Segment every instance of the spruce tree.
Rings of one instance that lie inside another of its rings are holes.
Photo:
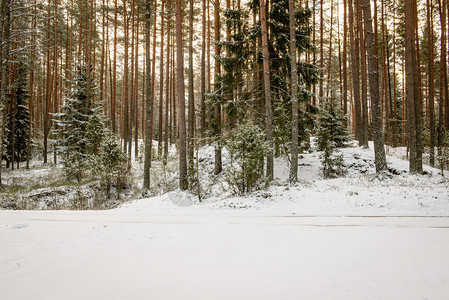
[[[325,151],[328,143],[331,142],[337,148],[345,147],[348,142],[350,141],[349,134],[345,126],[343,125],[346,119],[342,114],[340,110],[330,101],[326,101],[322,109],[319,118],[319,125],[317,137],[317,149],[320,151]]]
[[[57,150],[62,157],[62,161],[66,174],[68,180],[75,179],[78,183],[82,180],[89,163],[89,156],[93,155],[101,141],[99,129],[99,123],[98,110],[92,100],[96,90],[95,86],[92,79],[92,71],[88,72],[89,66],[80,58],[75,67],[75,74],[73,74],[73,79],[70,83],[71,86],[65,99],[65,103],[62,107],[62,113],[54,114],[58,128],[55,132],[57,136]]]
[[[11,101],[10,109],[6,117],[4,148],[7,165],[17,162],[19,168],[19,162],[26,160],[28,153],[28,139],[30,132],[30,114],[28,106],[28,102],[29,98],[27,70],[26,66],[23,62],[19,62],[17,68],[17,81],[12,94],[13,98]]]
[[[349,141],[348,133],[343,125],[344,118],[339,110],[335,108],[332,102],[326,102],[325,107],[322,111],[317,135],[317,150],[323,151],[319,158],[321,158],[323,175],[326,178],[333,178],[345,174],[344,167],[343,154],[337,152],[337,148],[342,147]]]
[[[289,4],[288,0],[273,0],[271,4],[268,19],[268,23],[270,28],[268,42],[269,53],[273,112],[273,133],[275,153],[277,155],[285,154],[289,152],[291,141],[292,125],[291,118],[292,103],[291,94],[288,88],[291,76],[290,49],[290,31]],[[313,127],[313,117],[310,115],[317,110],[306,103],[309,101],[313,94],[309,92],[310,87],[319,81],[319,69],[312,64],[300,60],[297,62],[298,82],[299,122],[298,126],[299,134],[299,144],[302,144],[308,137],[306,127]],[[307,51],[313,49],[311,38],[312,28],[310,25],[310,19],[312,15],[312,9],[301,9],[294,12],[294,29],[296,40],[297,55],[299,57]],[[261,30],[259,21],[250,31],[253,39],[260,37]],[[254,12],[258,11],[257,0],[249,2],[249,6]],[[258,118],[258,122],[264,122],[264,115],[259,113]],[[261,53],[259,50],[258,63],[262,64]]]

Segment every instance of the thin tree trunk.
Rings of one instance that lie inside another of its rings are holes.
[[[343,96],[342,94],[343,102],[343,112],[346,117],[348,112],[347,104],[348,98],[347,100],[348,94],[348,84],[347,63],[347,30],[348,32],[347,23],[347,1],[349,0],[343,0],[344,2],[344,19],[343,32],[344,30],[343,37],[343,58],[342,62],[343,66]],[[347,121],[345,118],[345,127],[347,127]]]
[[[435,164],[435,126],[434,103],[434,91],[435,87],[434,78],[434,55],[433,24],[433,15],[431,9],[433,6],[432,0],[427,0],[426,7],[427,5],[427,18],[428,40],[428,45],[427,45],[429,53],[428,62],[428,91],[429,113],[429,120],[430,142],[430,165],[433,167]]]
[[[161,34],[160,57],[160,76],[159,80],[160,84],[159,85],[160,89],[159,108],[159,113],[158,136],[158,156],[160,159],[162,155],[163,137],[163,133],[162,135],[163,129],[163,88],[164,78],[163,73],[164,67],[163,69],[164,47],[164,16],[163,18],[165,1],[163,0],[162,0],[161,7],[161,12],[162,10],[161,17]]]
[[[187,148],[188,170],[188,181],[192,182],[195,176],[194,163],[194,148],[195,116],[194,86],[193,58],[193,34],[194,30],[193,23],[194,14],[193,0],[189,0],[189,61],[188,84],[189,93],[188,96],[188,127]]]
[[[146,91],[145,98],[145,112],[146,116],[145,125],[145,144],[144,167],[144,183],[143,181],[144,195],[148,192],[150,188],[150,177],[151,155],[151,144],[152,128],[151,124],[152,114],[152,106],[151,81],[151,67],[150,50],[151,20],[151,12],[152,14],[151,5],[152,0],[146,0],[145,5],[145,50],[146,72],[145,87]]]
[[[440,67],[440,72],[439,101],[439,110],[438,135],[437,139],[438,145],[438,156],[441,156],[442,152],[443,140],[444,118],[444,107],[446,95],[446,90],[445,86],[446,82],[445,77],[447,77],[446,66],[446,12],[445,8],[446,0],[438,0],[441,25],[441,44]]]
[[[357,0],[357,14],[358,24],[357,24],[360,47],[361,76],[362,82],[361,80],[362,93],[361,97],[362,103],[362,146],[368,148],[368,140],[369,136],[368,131],[368,105],[367,82],[367,73],[366,52],[365,37],[363,27],[361,0]]]
[[[296,182],[298,178],[298,143],[298,79],[297,68],[296,45],[295,16],[294,0],[289,0],[289,15],[290,37],[290,47],[291,65],[292,95],[292,142],[291,159],[291,163],[289,179],[290,182]]]
[[[221,104],[217,103],[214,106],[214,112],[215,118],[214,122],[217,129],[216,135],[215,156],[215,163],[214,174],[218,175],[222,170],[221,131]],[[215,4],[214,15],[214,29],[215,33],[214,37],[216,43],[220,42],[220,16],[219,12],[220,8],[220,0],[216,0],[214,6]],[[216,76],[215,79],[216,89],[218,93],[221,93],[221,87],[218,82],[217,78],[221,72],[220,67],[220,63],[217,59],[215,62],[215,72]],[[218,44],[216,44],[215,47],[215,54],[218,58],[220,55],[220,48]]]
[[[167,15],[167,48],[166,55],[167,59],[166,66],[166,88],[165,92],[166,96],[165,107],[165,115],[164,122],[165,120],[164,139],[165,139],[164,144],[164,160],[163,158],[164,165],[167,161],[169,145],[169,134],[170,136],[169,127],[169,123],[170,101],[170,95],[171,91],[170,86],[171,81],[170,78],[170,61],[173,65],[173,60],[170,59],[171,55],[171,19],[169,15]],[[171,2],[172,1],[168,0],[168,8],[171,9]]]
[[[124,31],[124,63],[123,70],[124,68],[123,75],[123,106],[122,104],[123,110],[123,151],[128,154],[129,127],[129,86],[128,82],[129,72],[129,67],[128,65],[129,61],[128,57],[129,43],[129,18],[127,15],[127,11],[126,0],[123,0],[123,19],[124,25],[123,23]]]
[[[113,67],[112,85],[111,106],[110,116],[111,122],[112,130],[115,135],[117,133],[116,118],[116,105],[117,91],[116,87],[117,77],[117,25],[118,9],[117,0],[114,0],[114,8],[115,6],[114,15],[114,40],[113,44],[114,44]]]
[[[177,57],[177,85],[179,109],[178,110],[179,138],[179,181],[181,190],[186,190],[188,187],[187,168],[186,151],[186,131],[185,108],[185,95],[184,72],[184,65],[182,37],[182,17],[181,0],[176,0],[176,35]]]
[[[328,83],[326,95],[326,98],[333,94],[332,87],[333,89],[333,83],[331,79],[332,51],[333,28],[333,7],[334,5],[333,0],[330,0],[330,8],[331,12],[330,19],[329,41],[328,64],[328,76],[327,81]]]
[[[206,4],[206,0],[202,0],[202,35],[201,58],[201,86],[200,95],[201,99],[200,106],[200,129],[201,145],[204,145],[205,136],[206,128],[206,106],[205,102],[206,84],[206,11],[207,9]]]
[[[260,10],[261,26],[262,42],[263,60],[264,82],[265,101],[266,115],[266,132],[267,140],[271,149],[270,152],[271,153],[267,158],[267,170],[266,174],[269,181],[273,179],[274,164],[273,151],[272,120],[272,111],[270,79],[269,53],[268,48],[268,37],[267,20],[265,8],[265,0],[260,0]]]
[[[362,145],[362,127],[361,108],[360,93],[359,60],[359,44],[355,37],[356,33],[354,22],[353,0],[347,0],[348,2],[349,31],[350,35],[351,64],[352,82],[353,93],[354,103],[353,107],[354,115],[354,120],[355,136],[358,141],[360,146]]]
[[[140,5],[138,2],[137,7],[136,30],[135,53],[135,61],[134,65],[135,69],[134,73],[135,77],[134,82],[134,115],[133,113],[135,131],[134,132],[134,146],[135,160],[138,160],[139,146],[138,148],[139,128],[139,103],[138,78],[139,46],[139,27]]]

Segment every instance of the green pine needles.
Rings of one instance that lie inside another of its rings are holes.
[[[317,148],[319,151],[323,151],[320,157],[322,164],[323,177],[328,178],[334,178],[345,174],[344,166],[343,154],[338,152],[337,148],[343,147],[350,141],[348,133],[346,129],[343,125],[344,118],[339,110],[334,106],[332,102],[326,102],[319,118],[319,126],[317,134]]]
[[[225,177],[227,182],[232,189],[234,193],[242,195],[260,188],[264,185],[265,181],[264,172],[264,159],[271,151],[264,132],[258,127],[249,123],[244,123],[232,130],[230,134],[233,138],[228,140],[226,147],[229,152],[230,158],[230,164],[225,173]]]

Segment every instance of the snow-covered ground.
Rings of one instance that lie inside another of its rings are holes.
[[[205,213],[185,213],[182,208],[165,205],[166,212],[160,210],[152,211],[127,208],[111,211],[0,211],[0,299],[196,299],[438,299],[449,299],[449,217],[385,217],[381,218],[339,217],[306,217],[247,215],[209,211]]]
[[[303,154],[300,160],[298,185],[287,185],[288,163],[283,157],[276,160],[275,181],[269,188],[244,196],[233,196],[222,178],[213,176],[213,148],[200,150],[200,179],[204,201],[198,202],[196,195],[175,191],[126,203],[114,210],[102,211],[14,211],[0,210],[0,299],[252,299],[449,299],[449,181],[436,170],[425,166],[426,175],[409,175],[403,149],[393,149],[388,159],[390,171],[395,174],[381,178],[375,176],[372,149],[342,148],[348,173],[345,177],[327,180],[320,176],[319,153]],[[162,179],[153,177],[153,184],[176,183],[176,175],[167,171]]]

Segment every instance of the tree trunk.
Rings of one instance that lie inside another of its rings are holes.
[[[362,96],[361,94],[362,106],[362,141],[361,146],[368,148],[368,141],[369,137],[368,130],[369,125],[368,114],[368,106],[367,83],[367,73],[366,52],[365,37],[363,27],[361,0],[357,0],[357,18],[358,22],[357,26],[360,46],[361,78],[362,79],[361,84],[362,90],[361,88]]]
[[[139,130],[139,106],[138,77],[138,73],[139,51],[139,24],[140,6],[139,3],[137,9],[136,26],[136,30],[135,53],[135,60],[134,69],[135,67],[134,76],[135,76],[134,83],[134,115],[133,113],[135,131],[134,132],[134,144],[135,160],[139,159],[138,158],[138,153],[139,149],[138,144]]]
[[[145,112],[146,116],[145,125],[145,141],[144,170],[144,183],[143,181],[144,194],[147,193],[150,188],[150,176],[151,154],[151,144],[152,128],[151,124],[152,112],[151,113],[152,107],[151,80],[151,67],[150,50],[151,20],[151,12],[152,14],[151,5],[152,0],[146,0],[145,5],[145,51],[146,71],[145,92],[146,90],[145,99]]]
[[[415,33],[414,8],[416,4],[415,0],[405,0],[405,30],[406,77],[407,91],[406,95],[408,114],[408,133],[410,157],[410,173],[422,173],[421,133],[421,123],[419,111],[419,102],[417,72],[417,63]]]
[[[296,44],[295,17],[294,0],[289,0],[289,15],[290,37],[290,48],[291,64],[292,96],[292,142],[291,159],[291,163],[289,179],[290,182],[296,182],[298,178],[297,171],[298,173],[298,78],[297,69]]]
[[[178,107],[179,140],[179,181],[181,190],[186,190],[188,187],[187,169],[186,150],[186,131],[185,108],[185,95],[184,72],[184,65],[182,37],[182,13],[181,4],[182,0],[176,0],[176,36],[177,58],[177,77]]]
[[[347,25],[347,1],[349,0],[343,0],[344,2],[344,10],[343,41],[343,57],[342,61],[343,67],[343,96],[342,94],[343,102],[343,113],[346,117],[347,116],[348,110],[347,106],[348,96],[348,88],[347,61],[347,30],[348,32]],[[347,120],[345,120],[345,127],[347,127]]]
[[[129,22],[127,14],[126,0],[123,0],[123,19],[124,25],[123,23],[124,31],[124,63],[123,70],[124,68],[123,75],[123,107],[123,139],[124,141],[123,146],[123,150],[126,154],[128,151],[129,127],[129,98],[128,71],[129,71],[128,62],[129,35],[128,30],[129,26]]]
[[[438,156],[441,156],[442,152],[443,142],[444,116],[444,108],[446,95],[447,91],[445,86],[447,82],[446,77],[447,79],[446,64],[446,12],[445,8],[446,0],[439,0],[439,10],[441,25],[441,44],[440,71],[439,102],[439,112],[438,135],[437,139],[438,145]]]
[[[214,106],[215,124],[217,128],[216,136],[215,155],[215,163],[214,174],[217,175],[222,172],[222,162],[221,139],[221,104],[217,102]],[[216,0],[214,6],[215,4],[214,15],[214,34],[215,42],[220,42],[220,16],[219,12],[220,8],[220,0]],[[215,77],[216,90],[220,93],[221,88],[218,82],[217,77],[221,74],[220,63],[217,59],[215,62],[215,69],[216,79]],[[220,48],[217,43],[215,46],[215,56],[220,57]]]
[[[7,99],[9,65],[10,45],[10,25],[11,19],[10,12],[11,0],[2,0],[1,5],[1,12],[2,14],[0,30],[0,41],[3,46],[2,49],[0,46],[1,54],[1,75],[0,98],[0,141],[4,141],[5,127],[5,107]],[[0,155],[0,189],[3,188],[1,166],[2,159],[2,155]],[[0,153],[3,153],[3,142],[0,142]],[[3,33],[1,30],[3,28]]]
[[[361,108],[360,93],[359,60],[359,44],[355,36],[356,32],[354,24],[353,0],[348,0],[348,9],[350,41],[352,83],[354,103],[354,119],[355,137],[361,146],[362,144],[362,127]]]
[[[427,45],[429,53],[428,62],[428,92],[429,114],[429,120],[430,142],[430,165],[433,167],[435,164],[435,126],[434,103],[434,91],[435,87],[434,78],[434,55],[433,24],[433,15],[431,9],[433,7],[432,0],[427,0],[426,7],[427,5],[427,18],[428,40],[428,45]]]
[[[164,10],[165,1],[163,0],[162,0],[161,9],[162,13],[161,14],[161,34],[160,57],[160,79],[159,77],[160,86],[159,84],[160,90],[159,107],[159,111],[158,136],[158,156],[160,159],[162,155],[163,137],[163,90],[164,76],[163,71],[164,46]]]
[[[171,93],[170,84],[170,64],[171,58],[170,60],[171,52],[171,19],[168,15],[167,20],[167,50],[166,55],[167,59],[166,66],[166,88],[165,115],[164,122],[165,120],[164,141],[164,157],[163,162],[166,163],[168,155],[169,143],[169,122],[170,100],[170,91]],[[172,7],[171,6],[171,2],[172,1],[168,0],[168,8]]]
[[[273,152],[272,119],[272,111],[270,79],[269,53],[268,48],[268,36],[267,21],[265,7],[265,0],[260,0],[260,9],[261,27],[262,41],[263,61],[264,83],[265,100],[266,116],[266,132],[267,140],[271,148],[270,153],[267,158],[267,170],[266,174],[269,181],[273,180],[274,163]]]
[[[193,23],[194,15],[193,0],[189,0],[189,61],[188,84],[188,88],[189,92],[188,99],[188,131],[187,146],[188,168],[188,181],[192,182],[195,176],[194,163],[194,143],[195,121],[195,112],[194,89],[193,54],[193,34],[194,30]]]
[[[377,52],[375,45],[375,41],[373,33],[371,14],[370,0],[363,0],[364,21],[368,54],[368,67],[371,102],[372,118],[372,124],[374,144],[376,173],[378,173],[386,170],[387,168],[385,151],[382,128],[382,115],[379,88],[379,76]]]
[[[324,71],[324,15],[323,0],[320,0],[320,72],[319,93],[319,102],[320,104],[322,100],[323,101],[324,92],[323,91]]]
[[[200,129],[201,145],[204,145],[205,136],[206,128],[206,106],[205,102],[206,84],[206,11],[207,9],[206,4],[206,0],[202,0],[202,35],[201,58],[201,86],[200,95],[201,99],[200,106]]]
[[[116,103],[117,91],[116,87],[117,77],[116,71],[117,73],[117,19],[118,15],[117,0],[115,0],[114,3],[115,10],[114,11],[114,44],[113,67],[112,85],[111,106],[110,115],[112,130],[115,135],[117,133],[116,118]]]

